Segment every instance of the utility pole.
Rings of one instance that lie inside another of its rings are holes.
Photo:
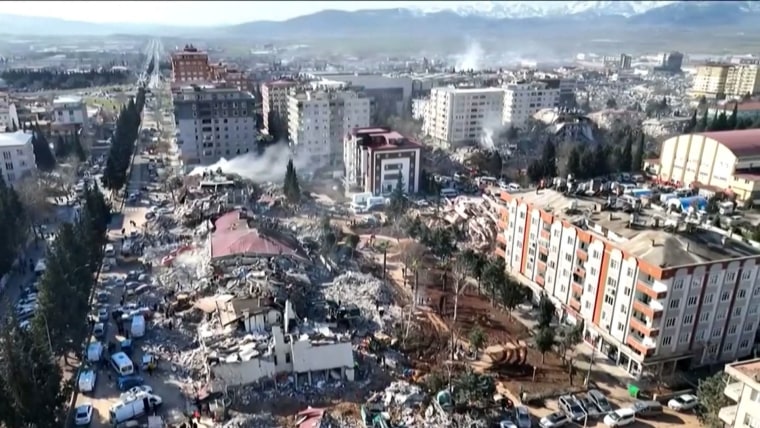
[[[599,338],[598,337],[593,341],[592,352],[592,353],[587,373],[584,383],[585,386],[588,386],[590,379],[595,358],[595,354],[597,342],[598,342]]]

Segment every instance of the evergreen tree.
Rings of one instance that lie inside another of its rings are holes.
[[[298,181],[297,172],[292,160],[291,158],[287,164],[285,177],[283,189],[286,199],[291,203],[297,203],[300,199],[301,195],[299,182]]]
[[[55,166],[55,158],[52,152],[49,144],[45,138],[38,125],[33,127],[32,134],[32,144],[37,168],[43,171],[52,171]]]
[[[567,163],[567,167],[568,173],[573,175],[574,178],[584,178],[581,167],[581,152],[579,146],[573,146],[568,155]]]
[[[714,130],[717,131],[724,131],[729,129],[728,127],[729,125],[728,118],[725,110],[719,114],[718,117],[717,122],[714,126]]]
[[[73,135],[73,140],[71,144],[71,148],[73,152],[77,157],[80,162],[84,162],[87,158],[87,155],[81,143],[80,138],[80,133],[78,129]]]
[[[618,158],[618,172],[630,172],[633,161],[633,135],[630,131],[626,138],[623,148],[622,148]]]
[[[403,177],[399,174],[396,185],[389,199],[389,202],[386,208],[386,212],[390,218],[399,219],[405,214],[408,207],[408,200],[404,186]]]
[[[549,178],[557,176],[556,151],[556,146],[552,140],[548,140],[545,144],[543,150],[542,156],[543,170],[543,176]]]
[[[718,125],[718,117],[719,119],[717,108],[714,113],[713,118],[706,128],[707,131],[715,131],[718,129],[716,129]]]
[[[707,131],[708,127],[708,111],[709,110],[705,109],[702,116],[700,121],[696,129],[697,132],[703,132]]]
[[[688,125],[687,124],[686,132],[689,133],[695,132],[697,128],[697,111],[696,108],[693,112]]]
[[[644,159],[646,147],[645,142],[645,134],[642,132],[640,132],[638,141],[636,149],[633,154],[633,160],[631,166],[631,172],[637,172],[641,171],[644,165]]]
[[[738,129],[739,122],[738,121],[738,103],[734,103],[734,106],[731,114],[728,120],[727,129]]]
[[[12,122],[11,130],[12,132],[16,132],[18,131],[18,127],[17,123],[15,119],[13,119]]]

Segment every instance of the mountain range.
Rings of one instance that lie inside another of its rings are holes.
[[[543,34],[548,37],[562,37],[570,32],[602,36],[621,31],[634,31],[641,37],[652,36],[651,32],[640,32],[644,29],[693,30],[722,30],[756,34],[760,34],[760,1],[571,1],[549,7],[543,2],[476,2],[473,6],[434,10],[397,8],[392,9],[349,11],[327,10],[282,21],[253,21],[230,26],[197,28],[146,24],[99,24],[48,18],[7,15],[0,14],[0,33],[18,35],[59,36],[67,35],[96,36],[119,34],[212,38],[216,37],[270,40],[358,37],[374,38],[395,36],[410,37],[427,37],[464,35],[472,37],[492,37]]]

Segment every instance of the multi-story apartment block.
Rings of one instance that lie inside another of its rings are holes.
[[[621,53],[618,63],[618,67],[621,69],[626,70],[631,68],[632,64],[632,56],[624,53],[622,55]]]
[[[461,144],[479,143],[485,134],[485,130],[493,130],[501,126],[504,103],[504,88],[464,88],[442,87],[432,89],[423,120],[423,133],[433,138],[436,143],[445,146],[451,146]]]
[[[0,172],[6,182],[12,184],[32,172],[35,167],[35,158],[32,143],[32,132],[27,133],[23,131],[17,131],[9,133],[0,133],[0,154],[3,158],[0,162]]]
[[[262,116],[264,129],[271,135],[283,138],[287,138],[288,126],[288,99],[289,91],[297,86],[299,82],[284,80],[275,81],[263,83],[260,88],[262,97],[262,108],[263,112]]]
[[[7,129],[13,129],[14,127],[18,130],[21,126],[17,112],[16,107],[14,103],[5,102],[0,99],[0,133]]]
[[[528,83],[519,83],[507,85],[505,89],[503,115],[503,124],[519,128],[527,124],[529,118],[542,109],[559,107],[559,99],[560,91],[559,86],[553,87],[545,82],[532,82]]]
[[[416,98],[412,100],[412,118],[415,120],[424,120],[425,113],[428,107],[429,99],[425,98]]]
[[[660,158],[659,177],[663,182],[670,182],[680,186],[691,186],[715,192],[728,192],[734,194],[741,202],[760,201],[760,130],[756,129],[743,130],[721,131],[679,135],[663,141]]]
[[[601,210],[606,200],[578,200],[549,189],[507,193],[488,199],[499,213],[496,255],[504,258],[509,269],[526,282],[537,296],[545,292],[562,310],[562,317],[569,323],[584,322],[584,339],[635,376],[646,372],[665,375],[694,366],[744,357],[751,352],[760,315],[760,251],[754,246],[733,238],[732,234],[704,225],[695,214],[668,214],[661,210],[643,209],[635,215]]]
[[[175,83],[179,85],[190,82],[207,82],[211,80],[211,75],[212,69],[209,62],[209,57],[207,53],[199,50],[191,45],[186,45],[182,51],[176,52],[171,54],[172,78]]]
[[[721,97],[742,97],[748,94],[753,95],[760,93],[760,67],[753,64],[710,64],[699,67],[690,92],[691,96],[705,96],[710,98]]]
[[[748,361],[736,362],[727,364],[724,371],[729,379],[723,394],[735,403],[720,409],[718,415],[726,428],[755,428],[760,427],[760,359],[753,359]]]
[[[730,97],[742,97],[746,95],[755,95],[760,93],[760,67],[756,65],[732,65],[728,70],[726,78],[725,91],[726,95]]]
[[[173,96],[175,122],[179,133],[177,143],[182,161],[187,165],[206,165],[214,163],[223,157],[230,158],[256,149],[257,133],[254,112],[254,100],[252,94],[232,88],[207,85],[192,85],[180,88]]]
[[[419,191],[421,148],[419,144],[400,134],[387,128],[358,128],[351,131],[344,139],[343,160],[346,172],[345,182],[349,190],[358,190],[378,195],[391,193],[396,187],[400,176],[407,192],[411,194]]]
[[[289,136],[292,146],[295,151],[308,156],[313,166],[317,168],[327,166],[337,167],[343,162],[343,137],[356,128],[369,127],[372,107],[371,100],[363,94],[351,90],[338,88],[294,91],[288,95],[288,114]]]
[[[702,96],[713,98],[725,95],[725,88],[728,71],[731,66],[728,64],[708,64],[703,66],[698,67],[696,77],[695,75],[690,94],[695,97]]]
[[[52,125],[52,129],[54,133],[68,134],[76,131],[80,129],[86,129],[88,125],[88,116],[86,104],[83,98],[79,96],[62,96],[54,99],[51,117]]]

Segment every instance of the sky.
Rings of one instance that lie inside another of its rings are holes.
[[[475,3],[488,3],[469,1],[276,1],[217,1],[213,2],[197,1],[37,1],[33,2],[15,1],[0,1],[0,14],[5,14],[59,18],[68,20],[101,23],[127,23],[158,24],[176,26],[206,26],[225,25],[262,20],[272,20],[279,21],[328,9],[352,11],[366,9],[379,9],[412,7],[426,10],[435,9],[454,8]]]

